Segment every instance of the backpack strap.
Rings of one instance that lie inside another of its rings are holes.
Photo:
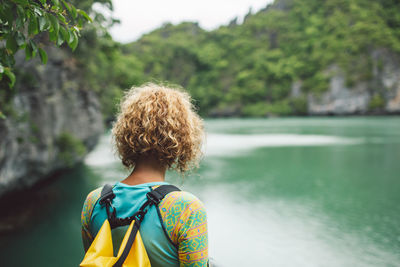
[[[129,254],[131,248],[133,244],[138,231],[140,227],[140,222],[136,221],[135,221],[128,239],[125,247],[121,255],[118,259],[113,266],[114,267],[122,267],[126,259]]]
[[[118,218],[116,215],[116,209],[112,205],[112,200],[116,197],[112,190],[113,186],[106,184],[102,190],[100,199],[99,203],[102,205],[106,205],[107,216],[112,230],[117,227],[128,225],[134,220],[139,222],[140,225],[148,209],[148,206],[154,205],[158,205],[161,201],[168,193],[181,190],[175,186],[171,185],[162,185],[152,190],[146,194],[147,198],[146,202],[142,205],[138,211],[132,216],[124,218]]]
[[[110,223],[116,219],[116,210],[112,205],[112,201],[115,197],[115,195],[112,190],[113,188],[114,187],[106,183],[103,188],[101,192],[100,200],[99,201],[100,205],[106,205],[106,209],[108,220],[109,218]]]
[[[158,205],[165,196],[169,193],[176,191],[181,191],[180,189],[173,185],[162,185],[158,187],[147,193],[147,197],[151,202],[152,200],[153,204]]]
[[[105,184],[101,192],[100,200],[100,204],[104,204],[107,200],[113,201],[111,200],[115,198],[115,195],[112,190],[114,188],[109,184]]]

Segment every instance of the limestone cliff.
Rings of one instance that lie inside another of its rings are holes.
[[[335,115],[368,114],[396,114],[400,113],[400,59],[396,54],[384,49],[380,49],[371,52],[371,75],[370,79],[358,82],[350,86],[346,82],[346,73],[341,70],[336,66],[332,66],[327,72],[330,77],[329,87],[328,91],[318,96],[308,94],[308,113],[311,115],[326,115],[330,114]],[[292,87],[292,96],[294,91]]]
[[[51,47],[47,48],[50,61],[45,65],[40,64],[38,59],[25,62],[23,53],[18,53],[16,57],[17,81],[15,88],[15,94],[10,104],[10,111],[6,119],[0,119],[0,195],[18,189],[27,188],[45,177],[54,171],[70,166],[83,159],[86,153],[92,149],[96,143],[99,136],[103,131],[102,117],[98,100],[94,92],[82,87],[82,81],[76,61],[69,52]]]

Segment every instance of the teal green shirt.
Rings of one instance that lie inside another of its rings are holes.
[[[182,191],[169,193],[161,202],[158,207],[153,205],[149,208],[141,225],[140,230],[141,236],[152,266],[154,267],[177,266],[207,266],[208,256],[208,245],[206,215],[204,205],[194,196],[187,192]],[[151,189],[151,187],[169,183],[163,182],[156,182],[132,186],[121,183],[116,183],[113,189],[115,196],[113,200],[113,205],[116,209],[118,217],[122,218],[132,216],[143,204],[147,200],[146,195]],[[89,194],[85,202],[82,212],[82,222],[84,245],[85,243],[86,250],[107,218],[105,207],[99,204],[98,200],[100,196],[101,187]],[[119,227],[113,230],[113,238],[114,248],[118,251],[119,245],[125,233],[127,227]]]

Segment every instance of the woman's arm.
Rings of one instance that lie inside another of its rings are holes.
[[[208,240],[207,223],[206,212],[204,207],[201,202],[199,203],[192,203],[189,208],[190,214],[187,218],[184,217],[180,219],[187,222],[180,228],[178,240],[179,248],[178,250],[180,263],[181,266],[207,266],[208,260]]]
[[[90,221],[93,209],[97,201],[100,197],[101,193],[101,188],[99,188],[89,193],[84,203],[81,214],[81,225],[82,239],[85,252],[89,249],[90,246],[94,239],[90,231]]]
[[[190,193],[180,191],[168,194],[160,204],[160,210],[162,218],[168,234],[173,243],[178,247],[179,260],[182,267],[203,266],[207,266],[208,260],[208,244],[207,221],[206,211],[202,202]]]

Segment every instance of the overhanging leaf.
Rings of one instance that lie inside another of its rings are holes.
[[[69,45],[73,52],[75,50],[78,44],[78,37],[76,32],[75,31],[71,34],[73,34],[74,38],[73,42],[69,43]]]
[[[71,15],[73,19],[76,19],[77,17],[77,12],[76,8],[72,5],[71,6]]]
[[[49,24],[46,17],[45,16],[41,16],[40,18],[39,16],[39,29],[40,31],[44,31],[46,28],[46,23],[47,25]]]
[[[39,53],[41,60],[43,64],[46,64],[48,60],[47,54],[42,48],[38,48]]]
[[[75,38],[75,36],[71,30],[69,29],[67,29],[69,34],[69,40],[67,41],[68,43],[69,46],[74,40]]]
[[[60,34],[61,32],[62,37],[64,40],[65,41],[69,43],[70,37],[68,30],[66,29],[65,29],[62,25],[59,30]]]
[[[78,9],[77,12],[84,17],[87,21],[92,22],[94,21],[88,16],[88,15],[85,11]]]
[[[42,10],[38,8],[34,7],[36,8],[33,9],[35,14],[38,16],[42,16],[43,14]]]
[[[50,31],[49,33],[49,37],[50,41],[55,42],[57,41],[58,37],[58,33],[57,33],[54,31]]]
[[[29,43],[32,48],[32,51],[35,53],[36,52],[38,48],[36,44],[33,40],[30,40]]]
[[[63,44],[64,40],[61,34],[59,34],[57,40],[57,46],[61,46]]]
[[[29,21],[28,28],[28,32],[30,35],[34,35],[38,33],[38,21],[36,17],[35,16],[31,16],[30,20]]]
[[[49,14],[49,18],[51,23],[52,29],[49,31],[54,31],[58,36],[59,28],[59,22],[55,16],[51,14]]]
[[[14,37],[13,35],[8,35],[8,37],[6,43],[6,48],[12,52],[13,53],[14,53],[18,50],[18,46],[17,42]]]
[[[32,58],[32,48],[29,43],[27,43],[25,49],[25,59],[28,60]]]
[[[13,72],[10,72],[12,71],[8,68],[5,68],[4,73],[9,79],[10,80],[9,85],[11,87],[13,87],[15,83],[15,76]]]
[[[62,0],[63,3],[65,7],[68,11],[70,14],[71,12],[71,8],[69,3],[68,3],[64,0]]]
[[[61,14],[57,14],[59,20],[66,24],[66,21],[65,17]]]

